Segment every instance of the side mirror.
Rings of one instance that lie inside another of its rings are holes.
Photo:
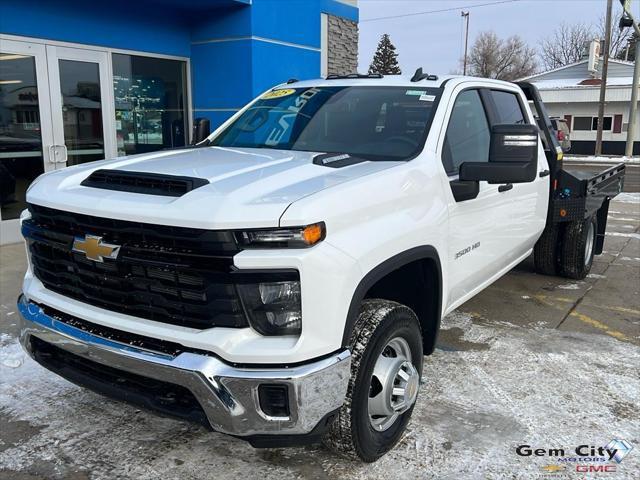
[[[486,181],[490,183],[522,183],[534,181],[537,173],[537,162],[539,129],[534,125],[509,124],[509,125],[494,125],[491,132],[489,162],[466,162],[460,165],[459,181]]]
[[[192,144],[196,144],[201,142],[210,135],[210,123],[209,119],[205,118],[196,118],[194,122],[193,132],[192,139]]]

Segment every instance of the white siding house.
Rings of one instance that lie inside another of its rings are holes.
[[[587,67],[588,59],[576,63],[531,76],[523,80],[529,81],[537,86],[550,116],[565,118],[571,129],[572,153],[581,154],[593,154],[595,149],[599,95],[600,89],[600,70],[595,75],[589,72]],[[634,63],[610,58],[608,73],[603,126],[603,154],[623,155],[628,127]],[[640,129],[637,126],[634,141],[634,155],[640,155]],[[640,110],[635,124],[640,126]]]

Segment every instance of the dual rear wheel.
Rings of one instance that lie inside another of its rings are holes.
[[[574,279],[583,279],[588,275],[593,263],[597,234],[597,217],[593,215],[583,220],[551,225],[547,226],[534,248],[534,260],[536,272],[547,275],[558,275]]]

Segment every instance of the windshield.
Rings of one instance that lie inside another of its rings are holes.
[[[372,160],[405,160],[416,155],[424,144],[433,112],[434,103],[441,90],[434,88],[420,88],[364,86],[337,87],[281,88],[266,93],[220,134],[211,141],[211,145],[230,147],[265,148],[347,154]]]

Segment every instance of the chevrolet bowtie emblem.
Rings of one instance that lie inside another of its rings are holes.
[[[90,235],[85,235],[85,237],[75,237],[72,250],[79,253],[84,253],[87,259],[98,262],[104,262],[104,258],[116,259],[120,249],[119,245],[108,244],[102,242],[102,237]]]
[[[541,467],[541,469],[547,472],[552,473],[563,471],[566,468],[562,465],[548,465]]]

